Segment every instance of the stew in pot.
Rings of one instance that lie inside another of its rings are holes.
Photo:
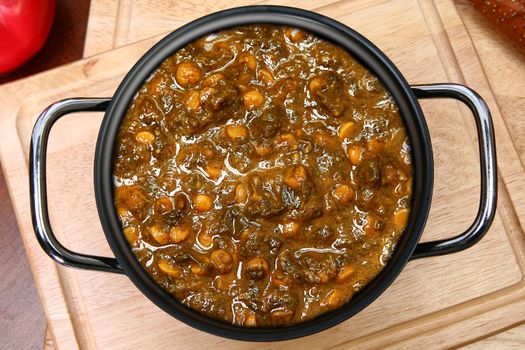
[[[125,236],[138,260],[155,281],[182,303],[208,316],[246,327],[282,326],[302,322],[343,305],[378,274],[388,261],[406,225],[410,209],[413,175],[408,139],[396,104],[378,79],[341,48],[302,30],[278,26],[257,25],[239,27],[206,36],[189,44],[164,61],[144,84],[130,105],[119,132],[114,155],[115,204]]]

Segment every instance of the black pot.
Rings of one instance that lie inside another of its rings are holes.
[[[141,291],[159,307],[174,317],[198,329],[228,338],[253,341],[275,341],[306,336],[329,328],[353,316],[375,300],[395,279],[410,259],[446,254],[466,249],[478,241],[487,232],[495,213],[497,194],[496,160],[493,129],[489,110],[478,94],[466,87],[454,84],[423,85],[410,87],[393,63],[374,45],[355,31],[336,21],[312,12],[293,8],[273,6],[249,6],[218,12],[196,20],[171,33],[150,49],[135,65],[123,80],[112,98],[80,98],[63,100],[55,103],[42,113],[33,130],[30,160],[30,183],[32,216],[35,232],[42,247],[51,258],[66,266],[126,274]],[[410,139],[414,173],[412,208],[407,227],[399,242],[391,259],[382,271],[348,303],[333,311],[306,322],[290,326],[270,328],[249,328],[231,325],[205,316],[183,305],[157,285],[135,258],[121,230],[114,205],[112,174],[113,147],[120,124],[130,102],[140,87],[160,63],[187,44],[204,35],[231,27],[257,23],[265,23],[298,27],[313,33],[344,48],[381,80],[396,101]],[[96,257],[73,252],[59,244],[52,231],[48,216],[46,192],[46,146],[51,127],[57,119],[69,113],[81,111],[106,111],[99,133],[94,163],[96,201],[99,215],[107,240],[116,258]],[[433,158],[428,129],[417,98],[455,98],[465,103],[473,112],[477,125],[481,163],[481,196],[478,214],[470,228],[465,232],[450,239],[419,243],[430,208],[433,185]]]

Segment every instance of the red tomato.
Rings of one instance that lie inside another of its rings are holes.
[[[0,73],[4,73],[14,69],[26,62],[41,49],[49,33],[53,21],[56,4],[56,0],[0,0]]]

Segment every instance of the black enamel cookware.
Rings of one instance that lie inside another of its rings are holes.
[[[497,193],[495,144],[491,117],[487,106],[477,93],[467,87],[455,84],[438,84],[410,86],[387,56],[360,34],[339,22],[315,13],[294,8],[274,6],[250,6],[222,11],[203,17],[180,28],[167,36],[150,49],[131,69],[111,98],[73,98],[56,102],[44,111],[36,123],[32,137],[30,161],[30,183],[33,225],[42,248],[57,262],[67,266],[125,274],[153,302],[170,315],[198,329],[228,338],[253,341],[272,341],[306,336],[329,328],[353,316],[375,300],[395,279],[409,260],[457,252],[473,245],[486,233],[494,217]],[[204,35],[231,27],[260,23],[284,25],[302,28],[344,48],[374,74],[390,92],[398,106],[410,139],[414,170],[413,195],[408,225],[388,263],[382,271],[348,303],[333,311],[306,322],[285,327],[265,328],[249,328],[231,325],[205,316],[183,305],[157,285],[136,260],[121,230],[113,201],[112,160],[116,135],[129,104],[140,87],[160,63],[187,44]],[[46,147],[51,128],[58,119],[70,112],[105,111],[97,142],[94,165],[96,204],[104,232],[115,257],[99,257],[77,253],[65,248],[54,236],[48,215],[46,185]],[[433,188],[433,158],[430,136],[418,100],[428,98],[452,98],[465,103],[471,110],[475,119],[478,133],[481,169],[481,193],[478,212],[471,226],[464,232],[443,240],[419,243],[430,208]]]

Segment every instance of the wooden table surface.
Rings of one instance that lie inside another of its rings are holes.
[[[38,349],[43,347],[46,327],[45,316],[41,306],[23,246],[1,167],[0,168],[0,274],[1,278],[0,291],[0,349]],[[82,58],[88,17],[90,5],[90,0],[58,0],[54,23],[49,36],[42,50],[32,59],[21,68],[9,74],[0,76],[0,90],[2,84],[32,75],[42,71],[68,63]]]
[[[30,349],[43,347],[45,328],[45,318],[38,297],[20,238],[2,172],[0,167],[0,216],[2,220],[0,227],[0,244],[2,251],[0,255],[0,274],[2,281],[0,288],[0,340],[0,349]],[[49,38],[43,50],[20,70],[5,76],[0,76],[0,84],[37,73],[44,70],[76,60],[82,57],[90,0],[78,0],[74,2],[66,0],[58,0],[56,19]],[[519,349],[525,347],[525,325],[517,325],[507,331],[494,335],[487,335],[488,337],[468,346],[469,349]],[[457,4],[462,7],[460,14],[469,16],[468,20],[464,18],[466,24],[479,21],[479,27],[483,26],[483,18],[465,11],[474,11],[465,8],[464,1]],[[471,35],[477,35],[482,40],[493,41],[499,35],[490,29],[473,32],[477,27],[471,31]],[[507,42],[501,40],[493,49],[500,51],[502,56],[508,55],[513,49]]]

